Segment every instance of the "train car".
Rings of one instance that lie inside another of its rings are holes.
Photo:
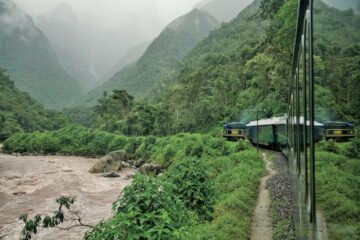
[[[324,125],[324,129],[323,136],[325,140],[334,139],[332,140],[339,141],[348,141],[348,140],[356,137],[355,125],[348,122],[342,122],[336,121],[334,122],[325,122]]]
[[[247,129],[247,136],[250,142],[255,145],[270,148],[276,150],[280,150],[287,145],[286,126],[287,122],[287,118],[285,117],[276,117],[268,119],[264,119],[256,120],[251,122],[246,125]]]
[[[250,141],[255,145],[269,148],[280,151],[288,146],[288,141],[287,130],[288,118],[285,116],[281,117],[276,117],[268,119],[261,119],[257,121],[253,121],[247,124],[247,136]],[[315,129],[315,141],[319,141],[322,140],[323,124],[315,121],[314,123]],[[304,119],[305,118],[301,117],[297,120],[299,121],[299,129],[298,131],[301,135],[299,139],[303,139],[304,129]],[[297,119],[292,119],[295,121],[289,121],[295,123]],[[306,125],[309,126],[309,121],[307,121]],[[303,144],[302,142],[299,144]]]
[[[246,137],[246,124],[241,122],[234,122],[232,123],[227,123],[224,125],[223,136],[225,138],[229,140],[234,140],[245,139]]]

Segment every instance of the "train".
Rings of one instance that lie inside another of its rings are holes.
[[[265,119],[261,119],[249,122],[250,123],[238,122],[227,123],[224,125],[223,136],[228,140],[235,141],[241,139],[247,139],[252,143],[259,146],[270,148],[276,150],[283,150],[288,144],[287,129],[288,119],[285,115],[281,117],[276,117]],[[318,142],[322,140],[328,140],[332,139],[336,141],[348,141],[348,140],[356,137],[356,133],[354,124],[347,122],[343,122],[337,121],[320,123],[316,121],[314,123],[315,130],[314,132],[315,142]],[[299,121],[301,137],[298,139],[303,139],[304,130],[304,118],[299,116],[299,120],[295,118],[293,122]],[[309,121],[307,121],[306,126],[309,126]]]
[[[246,123],[240,122],[233,122],[231,123],[226,123],[224,126],[223,133],[223,137],[227,139],[228,140],[234,140],[245,139],[247,134],[246,133]]]
[[[333,139],[336,141],[348,141],[348,140],[356,137],[355,125],[351,123],[347,122],[342,122],[336,121],[334,122],[325,122],[324,125],[324,131],[323,135],[325,140]]]

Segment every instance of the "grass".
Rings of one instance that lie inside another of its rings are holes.
[[[357,157],[356,152],[360,149],[357,149],[356,140],[352,142],[342,143],[327,143],[331,146],[324,147],[320,145],[319,151],[316,154],[317,160],[316,164],[317,178],[317,201],[320,208],[324,212],[327,225],[328,232],[330,239],[338,240],[343,239],[359,239],[360,233],[360,158],[351,158],[350,156]]]

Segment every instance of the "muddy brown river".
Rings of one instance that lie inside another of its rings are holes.
[[[87,172],[97,160],[93,159],[77,157],[49,156],[16,156],[0,154],[0,240],[19,239],[20,233],[23,226],[22,222],[18,220],[20,214],[27,213],[32,217],[36,214],[51,214],[57,207],[55,199],[62,195],[71,196],[75,196],[75,203],[72,209],[76,210],[82,218],[84,224],[94,225],[103,219],[111,216],[111,209],[112,203],[116,200],[123,188],[131,182],[131,175],[135,174],[135,169],[124,169],[120,174],[121,178],[104,178],[97,174],[91,174]],[[80,227],[66,231],[57,229],[43,230],[33,239],[63,239],[70,240],[81,239],[88,228]],[[66,222],[61,226],[66,227],[72,222]]]

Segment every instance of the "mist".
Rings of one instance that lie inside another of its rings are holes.
[[[99,80],[110,71],[129,49],[139,44],[153,40],[171,21],[190,11],[201,0],[86,0],[13,0],[19,7],[33,18],[36,24],[44,33],[58,56],[60,62],[67,71],[82,85],[85,90],[89,90],[99,84]]]

